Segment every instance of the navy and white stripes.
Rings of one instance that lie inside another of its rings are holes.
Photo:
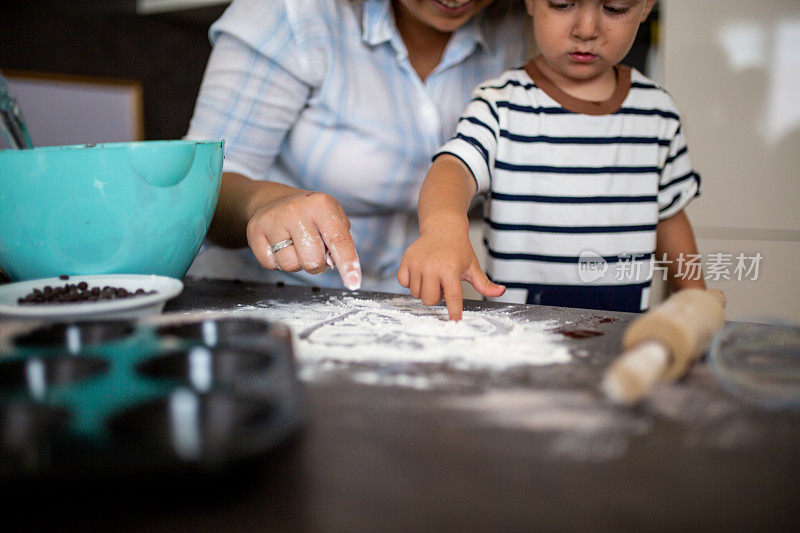
[[[608,106],[583,103],[558,91],[532,64],[509,71],[477,88],[453,138],[439,152],[458,156],[472,171],[480,193],[489,196],[485,213],[489,277],[510,287],[502,301],[612,308],[633,311],[646,309],[658,221],[680,212],[699,191],[699,177],[691,166],[676,107],[668,93],[635,70],[619,67],[618,101]],[[594,261],[594,268],[583,270],[584,261]],[[624,303],[614,300],[623,294]]]

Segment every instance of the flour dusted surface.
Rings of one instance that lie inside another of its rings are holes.
[[[349,297],[334,298],[312,303],[268,301],[261,306],[242,307],[241,311],[258,311],[259,315],[288,324],[293,331],[298,359],[305,365],[325,362],[394,364],[427,363],[446,364],[455,369],[501,370],[517,366],[561,364],[570,361],[570,353],[558,335],[547,331],[555,325],[549,321],[527,322],[511,316],[502,309],[487,311],[465,311],[461,322],[448,321],[446,310],[439,307],[425,307],[417,301],[406,297],[378,300],[365,300]]]

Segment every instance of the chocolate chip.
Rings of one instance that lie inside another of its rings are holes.
[[[64,280],[68,280],[69,278],[69,276],[67,275],[61,275],[60,274],[59,279]]]
[[[35,288],[26,295],[17,299],[18,305],[43,304],[79,303],[94,301],[118,299],[157,294],[157,291],[146,291],[141,287],[132,292],[123,287],[106,286],[102,288],[98,287],[90,287],[87,282],[80,282],[76,284],[66,284],[62,286],[47,286],[41,289]]]

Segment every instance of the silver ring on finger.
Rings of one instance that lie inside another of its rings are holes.
[[[292,237],[287,239],[283,240],[271,246],[271,249],[273,253],[275,253],[289,246],[293,245],[293,241]]]

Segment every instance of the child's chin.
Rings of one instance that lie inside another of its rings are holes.
[[[604,64],[596,63],[587,64],[583,63],[570,63],[564,70],[563,74],[567,77],[571,78],[577,81],[589,81],[603,74],[610,68]]]

